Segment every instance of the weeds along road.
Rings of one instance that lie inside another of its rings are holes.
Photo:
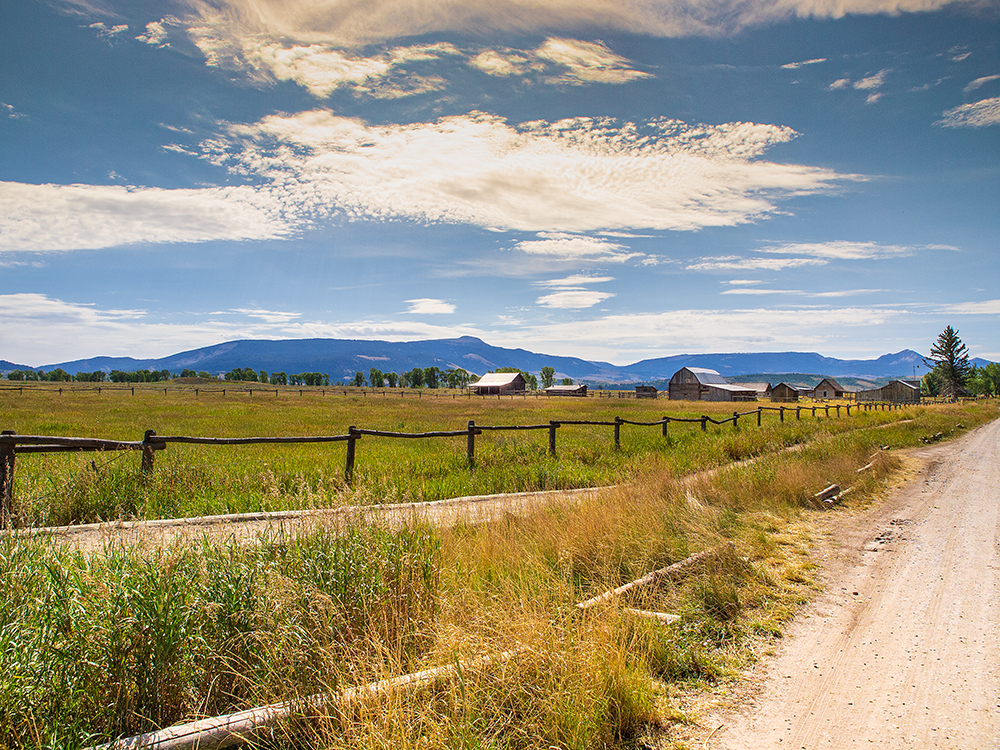
[[[891,492],[887,500],[865,510],[829,516],[822,545],[825,591],[790,628],[778,655],[761,663],[749,689],[753,697],[740,711],[705,716],[705,747],[746,750],[788,748],[812,750],[846,748],[952,748],[966,750],[1000,749],[1000,419],[958,440],[910,453],[919,464],[912,479]]]

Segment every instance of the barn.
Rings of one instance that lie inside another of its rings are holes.
[[[653,386],[640,385],[635,387],[635,398],[640,399],[646,398],[655,399],[658,397],[658,390]]]
[[[843,398],[845,394],[844,388],[832,378],[824,378],[810,391],[808,395],[815,399]]]
[[[733,384],[748,388],[754,389],[757,393],[757,398],[762,399],[770,397],[772,388],[771,384],[767,382],[738,382]]]
[[[786,403],[798,401],[800,393],[796,387],[782,381],[771,389],[770,398],[772,402],[779,402]]]
[[[908,382],[900,380],[895,380],[880,388],[858,391],[855,398],[859,402],[865,402],[920,403],[921,397],[919,384],[915,382]]]
[[[552,385],[542,390],[546,395],[551,396],[587,397],[587,386],[584,384],[574,384],[572,385]]]
[[[668,393],[671,400],[737,401],[754,401],[758,397],[755,389],[729,383],[716,371],[708,368],[686,367],[673,374],[668,385]]]
[[[475,383],[469,385],[470,390],[477,395],[502,395],[516,393],[523,393],[526,389],[526,383],[521,373],[486,373]]]

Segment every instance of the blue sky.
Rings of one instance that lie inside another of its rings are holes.
[[[179,0],[0,0],[0,358],[35,366],[93,355],[153,357],[233,339],[322,337],[403,340],[476,335],[492,344],[622,363],[678,353],[801,350],[842,357],[868,357],[909,347],[925,352],[946,324],[958,328],[972,355],[1000,359],[1000,2],[917,0],[579,0],[462,0]]]

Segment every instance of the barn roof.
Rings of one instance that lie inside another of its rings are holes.
[[[742,385],[733,384],[722,382],[724,383],[708,383],[709,386],[721,390],[733,392],[748,392],[757,393],[756,389]]]
[[[686,367],[685,369],[694,375],[700,384],[705,385],[727,384],[727,382],[719,372],[713,369],[696,367]]]
[[[514,373],[488,373],[482,376],[477,382],[472,384],[472,386],[478,386],[497,387],[511,384],[518,378],[522,377],[519,371]]]

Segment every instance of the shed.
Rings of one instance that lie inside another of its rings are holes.
[[[770,396],[771,402],[780,402],[785,403],[798,401],[800,392],[797,388],[785,382],[782,382],[772,388]]]
[[[469,385],[470,390],[479,395],[500,395],[514,393],[523,393],[526,388],[526,383],[520,372],[514,373],[486,373],[475,383]]]
[[[901,380],[895,380],[880,388],[858,391],[856,395],[856,401],[863,402],[919,403],[921,398],[919,385]]]
[[[747,388],[753,388],[757,393],[757,398],[760,399],[770,397],[772,388],[771,384],[767,382],[737,382],[733,385],[738,385]]]
[[[552,385],[542,390],[546,395],[551,396],[587,397],[587,386],[583,384],[575,384],[573,385]]]
[[[640,399],[644,398],[655,399],[658,397],[658,390],[653,386],[647,386],[641,385],[635,387],[635,398]]]
[[[708,368],[685,367],[674,373],[669,382],[668,391],[670,400],[742,401],[756,401],[756,390],[740,385],[731,384],[716,371]]]
[[[832,378],[823,378],[808,394],[815,399],[843,398],[845,393],[844,388]]]

